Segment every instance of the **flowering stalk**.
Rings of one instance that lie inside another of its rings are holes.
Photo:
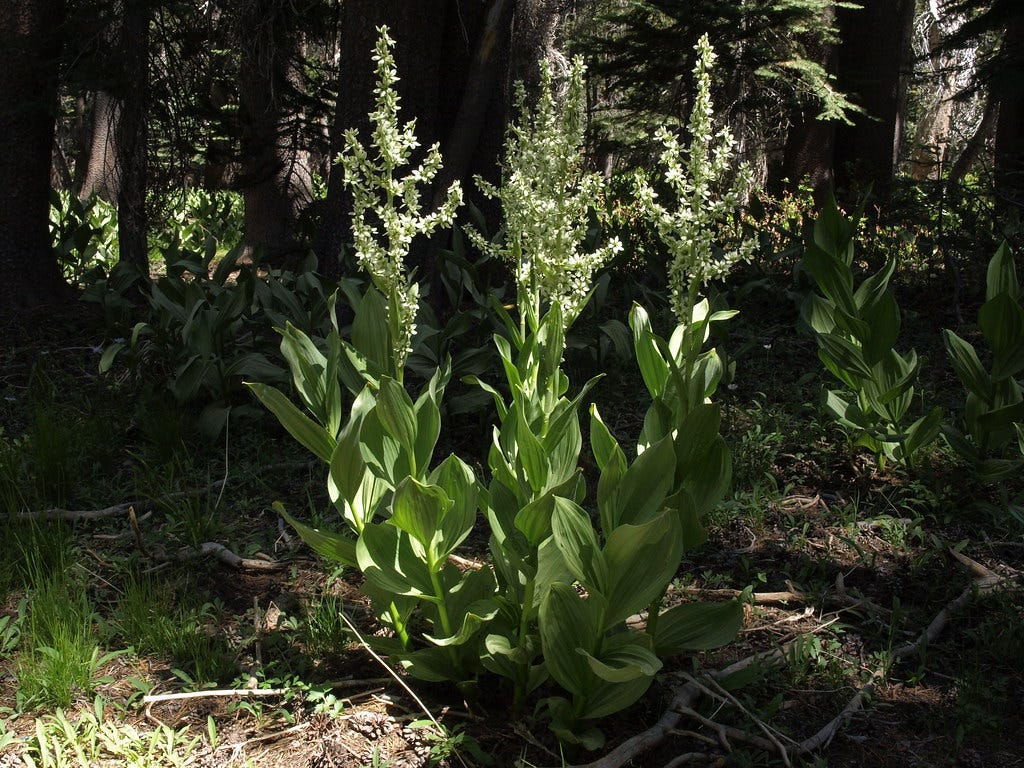
[[[594,252],[584,252],[589,212],[604,191],[602,177],[583,171],[581,150],[584,137],[584,65],[580,57],[571,62],[564,100],[559,105],[549,62],[541,62],[541,95],[532,116],[525,106],[524,92],[520,84],[517,95],[521,116],[519,122],[511,127],[506,140],[505,178],[499,189],[477,177],[478,188],[488,197],[500,199],[505,217],[505,236],[503,244],[490,243],[472,227],[467,230],[472,243],[482,251],[512,264],[516,273],[521,331],[538,329],[543,303],[560,305],[564,330],[570,327],[587,301],[593,273],[623,247],[616,237]]]
[[[725,276],[737,262],[748,260],[756,244],[753,239],[736,239],[735,213],[752,181],[750,170],[744,165],[733,175],[735,140],[727,127],[715,134],[713,127],[714,110],[710,92],[715,55],[706,33],[696,44],[697,60],[694,70],[697,90],[688,125],[690,144],[682,148],[677,137],[663,127],[656,134],[664,148],[659,160],[665,167],[664,179],[676,202],[674,206],[663,204],[649,183],[641,183],[638,192],[640,204],[654,224],[670,256],[668,272],[671,308],[683,329],[684,379],[690,380],[696,358],[705,339],[693,340],[694,326],[702,325],[708,311],[700,300],[700,292],[708,282]],[[727,248],[721,244],[732,241],[733,247]]]
[[[399,101],[395,86],[399,79],[392,51],[395,42],[388,35],[387,27],[381,26],[375,49],[377,80],[374,111],[368,115],[373,126],[372,144],[377,156],[372,158],[352,128],[344,132],[345,147],[338,159],[344,170],[344,182],[353,194],[352,235],[359,264],[370,274],[374,285],[386,298],[395,378],[401,382],[406,358],[410,352],[418,306],[418,285],[406,271],[405,260],[414,236],[428,235],[440,226],[451,226],[456,210],[462,202],[461,185],[455,181],[449,188],[443,205],[435,211],[422,213],[420,186],[429,186],[441,168],[442,160],[438,144],[430,147],[422,164],[397,179],[395,172],[409,164],[411,155],[420,144],[415,134],[415,119],[400,126],[398,119]]]

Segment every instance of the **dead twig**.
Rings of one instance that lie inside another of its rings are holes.
[[[213,556],[222,562],[236,569],[242,570],[275,571],[286,567],[286,563],[255,558],[243,558],[218,542],[205,542],[198,548],[187,547],[179,551],[178,560],[188,560],[202,557]]]
[[[161,694],[148,694],[143,697],[143,702],[147,704],[170,701],[224,697],[243,697],[281,696],[288,693],[290,689],[221,689]]]

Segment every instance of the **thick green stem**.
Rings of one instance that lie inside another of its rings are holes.
[[[664,598],[663,594],[650,603],[648,610],[648,616],[646,626],[646,631],[649,636],[654,637],[660,615],[660,611]]]
[[[452,626],[445,599],[445,592],[441,583],[439,571],[430,563],[431,580],[435,596],[438,600],[437,607],[441,623],[441,627],[445,637],[448,638],[453,635]],[[447,646],[446,649],[450,658],[453,671],[459,667],[458,658],[455,649],[451,646]]]
[[[525,650],[530,627],[530,617],[536,586],[535,577],[529,577],[526,581],[517,641],[517,647]],[[521,709],[525,702],[528,692],[530,665],[528,658],[520,667],[518,678],[514,685],[514,707],[517,711]]]

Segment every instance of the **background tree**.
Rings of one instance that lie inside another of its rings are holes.
[[[864,0],[861,8],[839,7],[837,13],[841,41],[837,55],[837,73],[839,89],[853,97],[866,113],[855,116],[850,124],[837,126],[834,163],[837,188],[851,192],[854,197],[871,184],[877,196],[884,199],[888,195],[902,144],[905,127],[907,90],[912,64],[911,34],[915,7],[913,0]]]
[[[300,125],[303,115],[295,96],[301,92],[300,23],[303,12],[317,11],[308,4],[301,8],[290,0],[239,0],[235,8],[239,62],[239,114],[241,173],[237,183],[244,197],[244,241],[247,249],[261,249],[266,257],[275,262],[300,250],[296,238],[296,227],[299,214],[312,200],[312,180],[307,151],[301,144]]]
[[[6,0],[0,4],[0,133],[6,143],[0,154],[0,267],[0,317],[63,298],[69,294],[51,247],[48,225],[51,158],[55,128],[55,116],[65,7],[62,0]]]

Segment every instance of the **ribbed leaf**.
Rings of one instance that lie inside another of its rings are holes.
[[[737,636],[743,620],[743,605],[737,600],[719,603],[682,603],[671,608],[659,615],[654,639],[656,652],[662,657],[682,652],[715,649],[733,641]]]
[[[322,427],[306,416],[277,389],[263,383],[246,383],[262,403],[274,414],[285,429],[301,444],[325,462],[330,463],[336,444],[334,438]]]
[[[329,560],[353,567],[357,567],[356,546],[356,541],[340,533],[313,528],[300,522],[287,513],[283,505],[276,501],[274,508],[297,532],[304,542],[319,554]]]

